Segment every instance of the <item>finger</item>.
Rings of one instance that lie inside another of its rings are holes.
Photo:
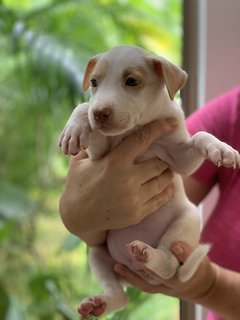
[[[126,267],[123,265],[119,264],[115,264],[114,267],[114,271],[126,281],[133,286],[141,290],[141,291],[154,294],[155,293],[163,293],[168,294],[170,290],[170,288],[169,288],[162,284],[163,285],[152,285],[146,282],[141,278],[137,275],[132,272]]]
[[[133,286],[142,290],[142,291],[149,292],[150,288],[149,287],[151,286],[138,276],[132,272],[126,267],[123,265],[119,264],[115,264],[114,267],[114,271],[119,275],[125,280]]]
[[[85,150],[81,150],[78,154],[77,156],[79,160],[88,158],[88,154]]]
[[[76,138],[71,137],[69,141],[69,146],[68,151],[70,155],[74,155],[78,154],[78,152],[80,148],[79,144],[79,140]]]
[[[172,245],[171,250],[178,260],[183,263],[187,260],[188,256],[193,252],[193,249],[185,243],[181,242],[177,242]]]
[[[77,155],[71,157],[71,161],[72,163],[76,163],[80,160],[82,160],[88,158],[88,155],[86,151],[85,150],[81,150]]]
[[[140,178],[139,182],[142,184],[146,183],[152,179],[155,178],[159,176],[169,167],[167,163],[163,161],[158,158],[153,158],[155,159],[147,160],[145,161],[135,165],[135,176],[139,177]]]
[[[171,185],[167,187],[161,192],[161,193],[155,196],[146,202],[143,206],[142,211],[143,217],[145,217],[150,214],[154,212],[158,209],[162,207],[164,205],[172,198],[173,194],[173,186]]]
[[[169,133],[175,128],[176,128],[178,123],[174,117],[169,119],[163,119],[155,121],[143,127],[132,134],[128,137],[112,152],[112,156],[117,156],[119,159],[119,155],[125,155],[125,160],[130,161],[128,160],[134,161],[139,156],[143,154],[148,148],[156,139]]]
[[[141,185],[141,189],[140,189],[142,200],[143,198],[144,203],[151,199],[152,198],[162,193],[163,190],[167,188],[166,187],[172,183],[173,175],[172,171],[170,169],[166,169],[163,173],[152,179]]]

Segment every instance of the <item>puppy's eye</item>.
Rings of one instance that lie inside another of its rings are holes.
[[[138,86],[140,83],[140,81],[132,77],[128,77],[125,82],[125,85],[128,86]]]
[[[92,87],[97,87],[98,85],[98,83],[96,79],[92,79],[91,82]]]

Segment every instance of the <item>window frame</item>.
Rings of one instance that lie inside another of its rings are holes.
[[[206,38],[207,22],[207,7],[206,0],[184,0],[183,3],[183,69],[188,73],[189,79],[182,93],[183,108],[186,116],[188,115],[205,103],[205,86],[206,82],[205,78],[206,62],[206,48],[207,42]],[[201,306],[180,300],[180,320],[203,320],[204,316],[204,310]]]

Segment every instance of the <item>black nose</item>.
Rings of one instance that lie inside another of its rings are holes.
[[[103,123],[107,121],[112,112],[111,113],[111,109],[106,107],[107,108],[95,109],[93,111],[94,120],[97,122]]]

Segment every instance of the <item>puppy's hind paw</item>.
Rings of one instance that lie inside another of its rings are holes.
[[[95,296],[97,297],[88,297],[83,300],[80,305],[78,309],[78,313],[80,314],[82,319],[89,319],[92,317],[97,317],[101,316],[104,312],[106,308],[106,303],[101,299],[103,298],[99,297]]]
[[[144,263],[148,261],[151,257],[151,252],[152,248],[148,245],[145,243],[141,241],[136,240],[126,246],[129,252],[133,257],[136,262],[140,263]]]

